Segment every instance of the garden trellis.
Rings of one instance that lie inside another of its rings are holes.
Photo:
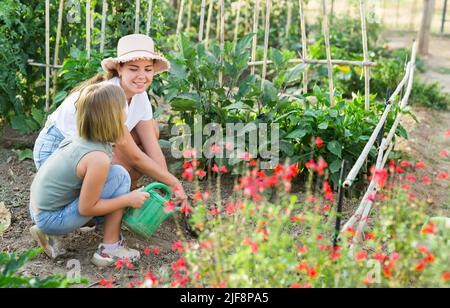
[[[326,0],[321,1],[322,30],[325,43],[326,59],[310,59],[308,51],[308,40],[306,28],[305,11],[307,5],[304,0],[298,0],[298,14],[300,21],[300,35],[298,39],[302,46],[302,51],[299,59],[290,60],[291,64],[305,63],[303,75],[303,93],[308,92],[308,72],[311,65],[326,65],[328,72],[329,92],[330,102],[333,106],[335,99],[335,90],[333,72],[336,65],[356,66],[363,68],[365,96],[365,109],[370,110],[370,68],[378,64],[371,61],[367,35],[367,0],[359,0],[359,12],[361,23],[363,61],[332,59],[330,39],[329,22],[331,13],[328,9]],[[418,44],[414,44],[410,62],[407,64],[404,78],[388,102],[384,113],[361,155],[345,181],[344,187],[350,187],[361,169],[380,132],[400,93],[404,87],[406,91],[399,103],[401,108],[406,108],[411,91],[415,66],[415,51]],[[256,67],[262,66],[261,75],[261,88],[266,78],[268,66],[272,64],[268,59],[270,36],[272,0],[255,0],[246,2],[253,4],[253,16],[252,33],[258,33],[260,26],[260,14],[264,26],[263,59],[258,61],[257,56],[258,36],[254,35],[251,49],[251,57],[248,63],[252,74],[256,74]],[[198,40],[208,45],[210,39],[214,10],[217,14],[217,31],[221,52],[220,62],[224,61],[223,54],[225,43],[225,15],[227,9],[225,0],[198,0],[201,6],[200,17],[198,24]],[[59,0],[59,11],[55,53],[53,65],[50,61],[50,0],[46,0],[46,21],[45,64],[37,63],[30,61],[30,65],[45,67],[46,71],[46,111],[50,109],[50,70],[56,70],[62,68],[58,63],[58,47],[61,36],[62,19],[64,0]],[[373,180],[357,211],[345,225],[344,229],[354,225],[359,221],[358,231],[362,232],[366,225],[366,221],[372,205],[369,196],[378,189]],[[377,163],[377,168],[382,168],[386,162],[393,145],[393,138],[400,120],[401,113],[397,118],[390,132],[380,145]],[[180,0],[176,26],[176,34],[182,33],[184,24],[183,18],[187,14],[186,29],[192,27],[191,15],[193,0]],[[91,37],[92,19],[91,0],[86,0],[86,49],[88,59],[91,52]],[[242,20],[241,13],[244,6],[242,0],[236,0],[236,15],[234,21],[233,42],[237,41],[239,34],[239,27]],[[106,24],[107,0],[102,0],[102,15],[100,39],[100,51],[104,52]],[[134,33],[140,33],[141,0],[136,0],[135,5]],[[146,25],[146,33],[150,34],[153,3],[153,0],[148,0],[148,5]],[[286,31],[287,36],[293,13],[293,6],[290,1],[291,5],[286,5],[287,12]],[[223,81],[223,72],[219,71],[219,78],[221,85]],[[335,11],[333,5],[331,11]]]

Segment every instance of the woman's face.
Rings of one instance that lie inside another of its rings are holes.
[[[154,73],[153,70],[153,60],[137,60],[135,61],[131,61],[124,64],[123,65],[117,64],[117,70],[121,79],[121,85],[124,90],[126,94],[128,99],[137,94],[143,93],[149,88],[153,80]]]

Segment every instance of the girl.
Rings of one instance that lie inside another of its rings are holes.
[[[51,258],[56,258],[61,252],[56,244],[55,237],[73,232],[83,226],[94,217],[104,217],[104,239],[91,261],[96,265],[102,267],[111,265],[119,259],[137,260],[140,252],[126,247],[120,234],[121,224],[124,209],[128,207],[140,208],[149,197],[149,193],[137,191],[130,192],[130,177],[126,169],[118,165],[111,165],[112,153],[111,143],[117,142],[123,138],[125,117],[124,111],[125,103],[125,95],[122,89],[116,85],[98,84],[89,86],[82,91],[76,104],[77,112],[76,125],[79,136],[64,140],[37,173],[31,186],[30,205],[31,216],[36,225],[30,230],[33,237]]]
[[[168,172],[166,161],[158,142],[159,134],[156,123],[153,119],[152,110],[147,91],[152,83],[154,76],[170,69],[170,64],[165,58],[155,52],[153,40],[145,35],[136,34],[123,37],[119,41],[117,50],[118,58],[109,58],[102,61],[102,66],[105,72],[87,81],[73,91],[57,110],[50,116],[45,128],[41,132],[35,144],[34,151],[34,160],[38,170],[66,137],[77,136],[76,125],[76,113],[75,104],[82,89],[89,85],[102,82],[119,86],[124,90],[126,97],[126,107],[127,119],[125,125],[124,138],[113,147],[113,163],[123,166],[130,173],[133,190],[137,187],[140,179],[144,174],[171,187],[177,203],[187,203],[187,197],[179,180]]]

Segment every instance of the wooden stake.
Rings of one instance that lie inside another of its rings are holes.
[[[153,0],[148,0],[148,9],[147,14],[146,31],[146,35],[149,36],[150,36],[151,26],[152,17],[153,7]]]
[[[237,9],[235,22],[234,39],[234,44],[236,44],[238,39],[239,29],[240,18],[241,12],[242,0],[238,0],[238,4]]]
[[[210,0],[209,5],[208,16],[207,20],[206,33],[205,43],[205,47],[208,48],[209,42],[210,32],[211,26],[212,16],[214,5],[214,0]]]
[[[182,29],[183,24],[182,23],[183,14],[184,10],[185,0],[181,0],[179,12],[177,27],[176,33],[177,37],[180,33]]]
[[[189,0],[188,3],[188,12],[187,21],[187,25],[186,27],[187,31],[190,31],[191,26],[192,10],[192,0]]]
[[[45,43],[46,65],[46,92],[45,111],[47,112],[49,111],[50,103],[50,69],[50,0],[46,0],[45,5]]]
[[[220,62],[223,67],[224,63],[224,59],[225,39],[225,5],[224,0],[220,0],[219,4],[220,6],[220,30],[219,28],[220,36],[220,48],[221,52],[220,57]],[[219,82],[221,88],[223,85],[223,70],[222,68],[219,72]]]
[[[101,31],[100,48],[100,52],[102,53],[104,52],[105,44],[106,25],[107,11],[108,6],[107,1],[108,0],[103,0],[102,3],[102,14]]]
[[[367,29],[366,24],[366,0],[360,0],[361,28],[362,26],[362,37],[363,47],[364,61],[366,62],[370,61],[369,57],[368,46]],[[369,112],[370,106],[370,71],[369,67],[365,66],[364,67],[365,89],[365,110]]]
[[[206,0],[202,0],[201,7],[200,21],[199,30],[199,39],[198,37],[199,42],[201,42],[203,41],[204,29],[205,20],[206,6]]]
[[[86,5],[86,49],[87,57],[88,61],[90,59],[91,49],[91,5],[91,0],[87,0]]]
[[[254,62],[256,61],[256,57],[258,34],[259,16],[260,4],[260,0],[255,0],[254,14],[253,27],[253,32],[254,36],[253,39],[252,48],[251,61]],[[254,75],[255,73],[255,66],[251,66],[251,74]]]
[[[135,9],[135,32],[136,34],[140,33],[140,0],[136,0]]]
[[[62,25],[62,21],[64,6],[64,0],[60,0],[59,3],[58,16],[58,20],[57,31],[54,55],[54,66],[58,65],[59,59],[59,52],[61,35]],[[57,71],[53,69],[53,95],[56,95],[57,75]]]
[[[287,5],[287,13],[286,30],[285,36],[286,44],[289,37],[292,20],[292,14],[293,4],[292,2],[288,2]]]
[[[421,27],[419,35],[419,51],[420,55],[425,56],[429,54],[429,47],[431,27],[435,4],[435,0],[424,0],[424,5],[422,21]]]
[[[333,69],[332,63],[331,60],[331,51],[330,42],[329,27],[328,16],[326,4],[326,0],[322,0],[322,4],[323,24],[323,32],[325,40],[327,58],[328,72],[329,82],[330,100],[330,104],[333,106],[335,103],[334,90]]]
[[[302,50],[302,55],[303,59],[307,59],[308,57],[307,37],[306,28],[304,9],[304,0],[299,0],[299,10],[301,26],[301,30]],[[304,94],[308,92],[308,65],[305,65],[303,76],[303,92]]]
[[[267,68],[268,50],[269,46],[270,28],[271,7],[271,0],[266,0],[266,8],[265,12],[266,16],[265,33],[264,50],[264,61],[261,78],[261,89],[264,89],[264,82],[266,78],[267,72]]]

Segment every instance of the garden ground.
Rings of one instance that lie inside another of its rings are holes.
[[[65,237],[65,245],[68,250],[68,255],[55,262],[51,261],[43,254],[37,257],[24,268],[25,274],[33,276],[44,276],[56,273],[66,273],[69,269],[65,267],[71,259],[79,260],[81,267],[81,275],[89,279],[92,286],[102,278],[110,278],[115,277],[118,282],[124,284],[135,279],[140,279],[149,271],[159,273],[161,269],[167,267],[177,259],[177,254],[171,250],[171,245],[179,239],[173,218],[164,223],[153,237],[148,241],[139,240],[129,233],[125,232],[129,246],[137,248],[142,251],[147,247],[157,247],[160,251],[159,255],[151,254],[143,257],[142,261],[132,270],[127,270],[120,272],[113,268],[103,269],[96,269],[89,260],[101,239],[101,233],[96,231],[85,234],[78,232]],[[9,130],[5,129],[0,136],[0,199],[12,213],[12,220],[11,227],[4,233],[0,242],[0,250],[20,253],[35,245],[30,238],[28,230],[32,225],[28,212],[29,189],[35,170],[33,162],[29,160],[21,162],[17,160],[17,154],[10,148],[20,143],[29,147],[33,144],[33,137],[19,137]],[[450,172],[450,162],[439,160],[439,151],[450,147],[449,139],[442,138],[450,125],[450,113],[415,107],[412,109],[421,123],[416,123],[408,117],[404,118],[403,122],[410,136],[408,141],[401,142],[398,146],[405,153],[406,157],[416,162],[425,162],[432,177],[442,171]],[[450,46],[450,38],[434,38],[431,45],[431,56],[426,59],[427,65],[427,72],[421,77],[428,81],[441,81],[446,91],[450,94],[450,50],[442,46]],[[426,190],[416,191],[417,196],[425,196],[430,205],[431,214],[449,216],[449,181],[430,185]],[[391,44],[392,48],[397,47],[398,42],[410,43],[410,35],[391,34],[389,38],[394,38],[396,45]],[[234,183],[225,180],[221,188],[225,196],[231,192]],[[354,206],[354,202],[348,201],[345,212],[349,214]]]

